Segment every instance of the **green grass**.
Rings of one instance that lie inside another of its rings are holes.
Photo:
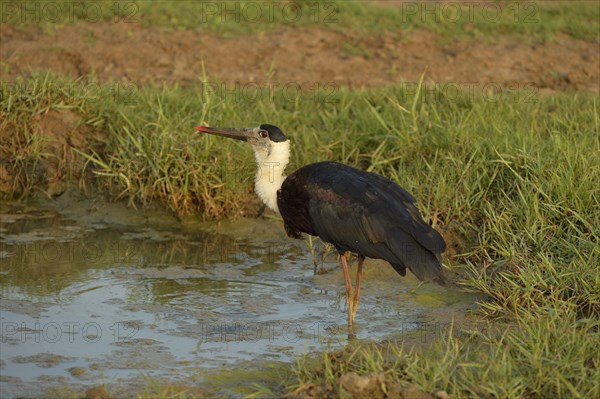
[[[511,1],[482,3],[478,2],[421,3],[409,2],[392,6],[382,6],[363,1],[312,1],[308,2],[286,1],[279,2],[233,1],[133,1],[89,0],[78,2],[42,0],[28,0],[19,8],[12,1],[3,10],[3,21],[15,24],[43,24],[49,29],[82,20],[90,22],[117,21],[163,27],[170,29],[194,29],[228,36],[254,34],[270,31],[282,26],[313,27],[356,32],[362,34],[389,32],[399,35],[418,29],[424,29],[436,32],[445,40],[455,37],[462,37],[492,40],[492,36],[508,34],[538,40],[545,40],[559,33],[587,40],[600,41],[600,6],[594,1],[525,2]]]
[[[91,98],[68,82],[47,76],[39,76],[27,82],[28,91],[4,85],[0,101],[2,166],[15,176],[14,191],[4,195],[25,195],[41,182],[27,173],[33,166],[64,160],[64,153],[50,151],[49,138],[33,126],[49,112],[72,112],[80,116],[80,129],[98,137],[94,152],[87,148],[66,151],[80,169],[73,172],[87,189],[100,188],[135,205],[162,204],[181,214],[196,213],[208,218],[236,215],[240,204],[251,198],[254,170],[253,152],[243,143],[197,134],[192,127],[201,122],[219,126],[253,126],[267,122],[278,124],[294,143],[290,171],[303,164],[326,159],[340,161],[389,176],[414,194],[426,219],[471,239],[461,258],[467,265],[457,269],[465,287],[486,293],[490,299],[479,308],[491,325],[476,330],[446,335],[429,348],[402,347],[397,344],[370,347],[338,353],[325,353],[317,366],[300,363],[290,389],[311,384],[329,386],[331,395],[339,394],[339,378],[349,371],[364,375],[383,371],[386,386],[413,384],[428,393],[443,389],[455,397],[543,397],[588,398],[600,395],[598,350],[600,303],[600,188],[600,114],[597,94],[562,94],[538,97],[529,92],[507,91],[494,99],[479,95],[450,96],[444,90],[411,86],[364,90],[335,89],[291,98],[280,91],[258,93],[255,99],[209,91],[199,87],[145,87],[122,96]]]
[[[600,357],[596,350],[600,325],[598,320],[578,320],[572,311],[538,318],[527,316],[517,317],[514,325],[502,330],[483,326],[477,331],[464,332],[460,334],[451,331],[426,347],[410,348],[397,343],[378,345],[372,344],[346,348],[343,352],[324,353],[315,364],[308,359],[300,358],[295,368],[297,379],[290,389],[297,390],[312,384],[329,388],[329,397],[338,397],[342,392],[339,381],[350,372],[365,376],[384,375],[383,386],[386,391],[393,391],[395,386],[405,388],[416,385],[421,391],[433,393],[442,390],[457,398],[591,398],[600,395]]]

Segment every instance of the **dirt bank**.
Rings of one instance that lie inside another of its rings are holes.
[[[292,82],[307,87],[317,84],[330,84],[358,87],[376,87],[404,81],[417,81],[423,72],[433,82],[451,82],[474,86],[492,83],[505,87],[532,87],[538,90],[574,90],[600,92],[600,46],[596,43],[579,40],[561,35],[543,44],[531,44],[517,38],[501,37],[493,44],[471,40],[449,40],[427,31],[383,33],[365,37],[351,32],[342,32],[318,28],[283,27],[271,33],[226,38],[196,31],[175,31],[126,23],[80,23],[75,25],[57,28],[50,34],[39,28],[24,29],[3,25],[0,31],[0,57],[4,65],[3,80],[9,81],[20,75],[27,75],[32,70],[47,70],[74,78],[95,74],[101,82],[127,81],[142,84],[153,81],[191,83],[200,81],[203,61],[209,78],[223,82],[242,84],[272,82],[283,84]]]

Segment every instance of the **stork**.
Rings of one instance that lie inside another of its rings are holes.
[[[376,173],[368,172],[336,162],[318,162],[302,167],[288,176],[283,175],[290,158],[290,142],[282,131],[276,126],[267,124],[252,128],[220,128],[204,126],[195,127],[200,132],[246,141],[253,147],[258,168],[255,180],[255,191],[266,206],[282,216],[287,236],[300,239],[302,233],[320,237],[325,242],[331,243],[340,254],[345,281],[348,316],[348,326],[352,327],[360,300],[360,291],[363,263],[366,257],[386,260],[403,277],[407,268],[421,281],[434,281],[444,286],[440,257],[447,245],[441,235],[424,221],[415,204],[415,198],[396,183]],[[358,262],[355,287],[352,286],[345,252],[357,253]]]

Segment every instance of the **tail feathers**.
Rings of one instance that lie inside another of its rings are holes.
[[[440,275],[434,279],[432,280],[436,283],[441,286],[447,286],[448,281],[442,272]]]
[[[446,281],[443,275],[442,270],[441,263],[437,255],[422,246],[418,243],[407,233],[399,229],[395,229],[392,235],[393,239],[388,242],[390,249],[400,261],[391,263],[394,268],[403,277],[407,266],[417,278],[422,281],[433,281],[441,285],[445,285]]]
[[[406,276],[406,268],[404,265],[396,263],[391,263],[392,267],[402,276]]]

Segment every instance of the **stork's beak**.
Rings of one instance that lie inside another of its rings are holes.
[[[235,139],[245,141],[247,141],[251,134],[254,129],[246,128],[216,128],[205,126],[198,126],[194,128],[201,132]]]

